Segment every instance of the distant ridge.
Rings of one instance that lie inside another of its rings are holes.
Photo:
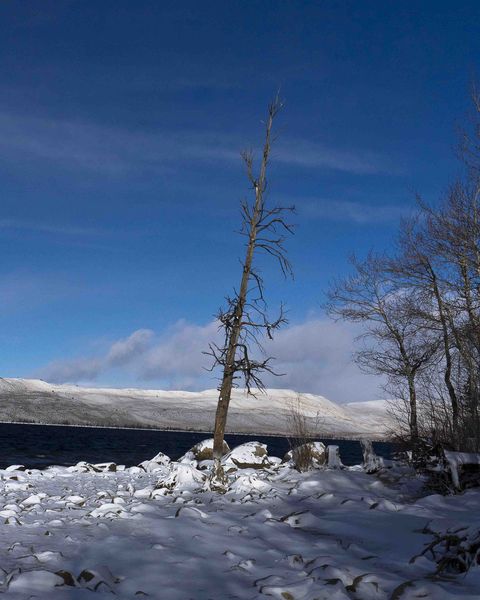
[[[85,425],[112,427],[129,427],[199,431],[207,432],[212,430],[218,394],[217,390],[207,390],[200,392],[80,387],[75,385],[58,385],[39,380],[0,378],[0,421],[54,424]],[[231,433],[289,435],[289,415],[291,404],[299,398],[302,410],[319,437],[354,439],[358,438],[385,439],[392,425],[387,413],[387,404],[382,400],[339,405],[319,395],[301,394],[291,390],[277,389],[268,389],[265,394],[259,392],[256,397],[248,396],[244,390],[234,390],[229,415],[227,430]]]

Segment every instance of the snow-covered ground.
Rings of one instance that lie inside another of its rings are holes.
[[[0,589],[6,598],[58,600],[89,599],[95,594],[106,597],[199,600],[275,598],[282,600],[387,600],[480,598],[480,567],[472,568],[466,576],[434,575],[436,567],[429,554],[412,561],[432,539],[432,532],[479,525],[480,492],[476,489],[454,497],[420,496],[419,482],[398,466],[370,476],[359,467],[340,470],[318,469],[302,474],[278,459],[269,458],[259,444],[241,447],[223,459],[229,479],[225,494],[214,491],[207,475],[209,462],[198,463],[194,454],[187,454],[182,462],[171,462],[162,454],[138,467],[125,468],[107,464],[95,467],[80,463],[75,467],[52,467],[44,471],[23,471],[13,467],[1,472],[0,538]]]
[[[14,379],[0,379],[0,421],[15,422],[62,423],[81,425],[95,425],[119,427],[155,427],[161,429],[173,429],[203,431],[211,431],[218,397],[217,390],[195,392],[129,389],[87,388],[71,385],[54,385],[38,380]],[[321,396],[309,394],[299,394],[291,390],[269,389],[266,394],[258,393],[255,397],[249,396],[242,390],[234,390],[230,408],[227,427],[229,432],[285,435],[291,431],[289,420],[290,406],[299,399],[302,410],[309,420],[312,428],[320,437],[382,439],[391,426],[385,401],[376,401],[338,405]]]

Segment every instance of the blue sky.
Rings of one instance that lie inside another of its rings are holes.
[[[232,232],[238,227],[238,202],[250,193],[239,156],[242,148],[258,148],[266,105],[280,85],[284,101],[270,175],[270,201],[297,205],[296,234],[288,243],[296,281],[284,282],[273,264],[261,261],[273,310],[281,298],[289,308],[290,325],[273,348],[287,377],[269,383],[324,394],[341,401],[379,397],[377,381],[359,374],[349,361],[355,330],[327,322],[320,309],[330,279],[347,271],[348,254],[391,245],[399,218],[412,210],[416,192],[432,203],[461,169],[454,153],[458,126],[467,122],[470,84],[478,73],[480,5],[476,2],[288,2],[284,1],[170,2],[107,0],[11,1],[0,4],[0,273],[0,363],[3,376],[38,376],[58,381],[150,387],[215,387],[215,381],[204,374],[202,351],[215,333],[211,318],[238,278],[242,240]]]

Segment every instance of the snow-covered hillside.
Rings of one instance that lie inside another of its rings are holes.
[[[174,429],[202,431],[211,431],[218,395],[216,389],[197,392],[100,388],[87,388],[71,385],[53,385],[40,380],[14,379],[0,379],[0,421],[44,423],[65,423],[75,425],[95,425],[117,427],[152,427],[160,429]],[[289,416],[292,403],[299,399],[302,410],[311,423],[311,428],[323,437],[340,438],[353,438],[366,437],[377,439],[384,438],[390,426],[386,403],[382,401],[338,405],[321,396],[299,393],[290,390],[270,389],[264,394],[259,392],[255,397],[249,396],[242,390],[235,390],[232,398],[227,429],[233,433],[285,434],[290,431]]]

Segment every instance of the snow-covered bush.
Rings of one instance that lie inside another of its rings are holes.
[[[287,452],[284,457],[283,462],[288,464],[301,472],[324,467],[326,463],[326,450],[325,445],[321,442],[306,442],[306,443],[296,446]]]
[[[466,527],[452,531],[448,530],[440,533],[434,532],[435,539],[425,548],[421,554],[412,558],[410,562],[415,562],[416,559],[422,556],[430,556],[434,560],[437,565],[436,573],[466,573],[471,567],[480,565],[480,528],[478,526]]]
[[[325,461],[325,446],[319,442],[313,442],[312,440],[318,428],[318,423],[319,417],[318,413],[313,419],[307,415],[302,397],[300,394],[290,404],[287,418],[289,433],[287,437],[290,447],[290,452],[284,457],[284,461],[291,461],[292,466],[301,472],[316,468],[323,465]]]

